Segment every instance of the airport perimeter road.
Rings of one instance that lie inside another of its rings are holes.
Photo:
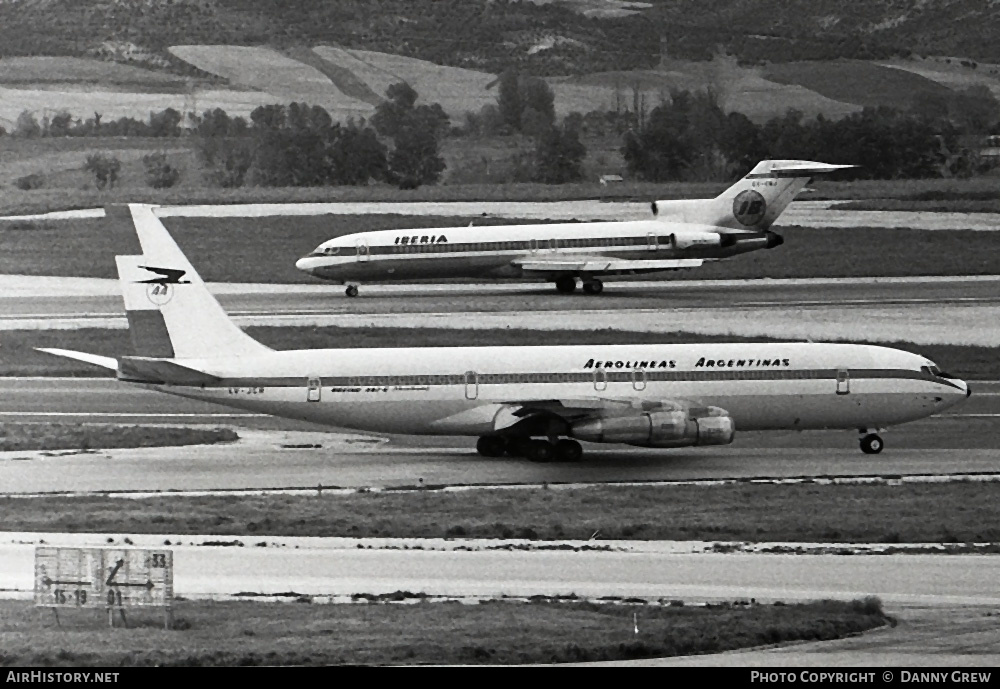
[[[135,546],[163,547],[164,536],[173,539],[175,593],[189,598],[226,597],[243,591],[270,597],[288,591],[317,596],[347,596],[360,593],[385,594],[403,590],[435,596],[476,597],[559,595],[675,598],[687,601],[755,599],[762,602],[778,600],[852,599],[876,594],[888,605],[999,605],[1000,558],[988,555],[899,554],[861,555],[678,552],[677,543],[624,541],[568,543],[569,547],[497,548],[497,541],[453,540],[444,546],[421,539],[361,539],[371,547],[350,539],[254,537],[245,546],[260,540],[266,546],[240,547],[232,536],[206,542],[207,536],[130,535]],[[37,534],[0,534],[0,589],[16,592],[31,591],[33,583],[32,557]],[[48,544],[107,546],[107,534],[46,534],[42,538]]]
[[[852,431],[739,433],[732,446],[659,450],[587,444],[585,458],[579,463],[536,464],[522,459],[485,459],[474,453],[474,438],[400,436],[388,438],[348,431],[326,433],[316,426],[255,416],[126,386],[109,379],[0,379],[0,422],[35,421],[190,424],[197,423],[235,427],[242,438],[237,444],[71,452],[0,452],[0,493],[271,489],[363,487],[637,481],[828,476],[1000,474],[1000,384],[972,382],[974,397],[945,414],[891,429],[885,433],[886,451],[875,457],[862,454]]]

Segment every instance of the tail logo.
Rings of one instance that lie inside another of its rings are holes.
[[[735,197],[733,204],[733,214],[737,221],[746,226],[756,225],[764,217],[766,210],[766,202],[763,196],[756,191],[750,190],[744,190]]]
[[[146,292],[150,302],[158,306],[162,306],[171,300],[173,293],[172,284],[190,284],[190,281],[180,279],[186,274],[185,270],[144,266],[139,266],[145,270],[155,273],[159,276],[135,282],[148,285]]]

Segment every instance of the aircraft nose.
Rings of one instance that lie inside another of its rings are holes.
[[[309,256],[305,256],[296,261],[295,265],[298,270],[312,274],[318,263],[317,257]]]

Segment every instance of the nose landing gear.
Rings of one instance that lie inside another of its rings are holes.
[[[345,293],[347,297],[354,297],[358,296],[359,292],[358,286],[353,284],[349,284],[345,289]]]
[[[875,433],[866,433],[860,440],[860,446],[863,453],[868,454],[879,454],[885,445],[881,437]]]

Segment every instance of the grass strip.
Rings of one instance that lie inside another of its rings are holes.
[[[36,214],[71,209],[100,207],[107,203],[208,204],[341,202],[488,201],[514,201],[537,202],[592,199],[642,201],[657,199],[712,198],[728,187],[733,181],[700,183],[627,181],[613,186],[603,186],[595,182],[555,185],[534,183],[488,184],[454,184],[423,186],[415,190],[403,190],[387,185],[301,188],[247,187],[235,189],[212,188],[201,185],[158,190],[139,186],[127,186],[108,190],[84,189],[68,186],[30,190],[6,189],[0,200],[0,215]],[[984,176],[967,179],[862,180],[842,183],[818,178],[808,186],[816,191],[801,196],[809,200],[844,199],[918,198],[924,195],[943,195],[952,198],[967,198],[971,195],[996,193],[997,177]],[[80,140],[79,139],[33,140],[31,146],[44,146],[43,154],[82,148],[164,147],[163,139],[130,139],[124,142],[114,138]],[[18,159],[30,159],[31,150],[19,151]]]
[[[200,444],[211,444],[238,440],[238,434],[227,428],[202,428],[99,424],[75,424],[42,422],[26,423],[0,422],[0,451],[76,450],[177,446]]]
[[[306,326],[288,327],[257,326],[244,329],[253,337],[274,349],[327,348],[490,346],[653,344],[679,344],[721,342],[766,342],[774,339],[702,335],[682,332],[662,333],[634,332],[607,329],[588,331],[538,331],[526,329],[483,330],[436,328],[354,328]],[[28,330],[3,332],[0,376],[68,376],[107,377],[108,372],[100,368],[35,351],[36,347],[52,347],[83,351],[106,356],[120,356],[134,353],[127,330],[90,328],[69,330]],[[925,355],[953,375],[978,380],[1000,378],[1000,361],[994,349],[987,347],[951,345],[922,345],[895,342],[884,345]]]
[[[979,543],[1000,541],[1000,522],[996,519],[1000,482],[951,482],[895,485],[877,484],[762,484],[613,486],[597,485],[583,488],[489,489],[458,492],[435,491],[330,493],[317,491],[317,495],[217,496],[166,496],[131,500],[100,496],[0,499],[0,530],[87,533],[219,534],[244,537],[248,546],[261,536],[532,539],[537,540],[587,540],[597,531],[599,539],[863,543]]]
[[[491,600],[475,605],[424,602],[414,605],[295,605],[253,602],[177,602],[174,610],[176,630],[164,630],[159,612],[130,611],[128,633],[107,628],[102,611],[63,611],[57,628],[51,614],[26,602],[0,601],[0,666],[150,666],[316,665],[521,664],[622,660],[712,653],[796,640],[832,640],[889,624],[877,598],[854,601],[827,601],[799,604],[746,605],[729,603],[706,606],[617,604],[576,601],[529,603]]]

